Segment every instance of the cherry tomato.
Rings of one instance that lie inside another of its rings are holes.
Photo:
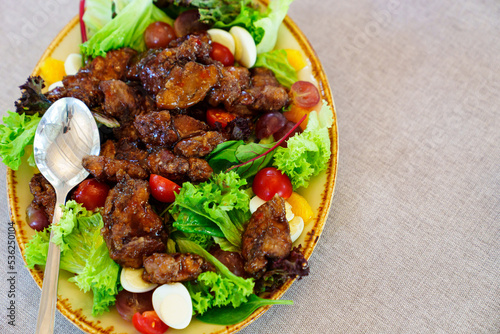
[[[275,167],[268,167],[261,170],[256,174],[252,185],[252,189],[255,194],[262,199],[266,201],[271,200],[275,194],[281,195],[280,196],[285,199],[290,197],[293,191],[293,188],[290,180],[287,175],[284,174]]]
[[[320,95],[318,90],[315,85],[309,82],[305,81],[297,81],[291,86],[290,93],[292,97],[292,102],[300,107],[305,108],[311,108],[315,106],[319,103],[320,99]]]
[[[95,179],[87,179],[80,183],[73,195],[73,199],[77,202],[82,204],[87,210],[94,210],[99,207],[103,207],[105,203],[110,187],[105,183],[100,182]]]
[[[146,29],[144,33],[145,44],[148,49],[157,48],[163,48],[167,47],[172,40],[176,38],[175,32],[173,27],[164,22],[158,21],[157,22],[151,23]]]
[[[134,314],[133,319],[132,317],[132,322],[134,326],[140,333],[145,334],[163,334],[168,330],[169,326],[162,322],[158,316],[155,311],[147,311],[142,314],[138,312]]]
[[[167,202],[169,203],[175,201],[175,193],[179,192],[181,187],[168,179],[156,174],[151,174],[149,182],[151,188],[151,192],[154,198],[162,202]]]
[[[225,46],[221,44],[216,42],[212,42],[212,49],[209,55],[213,59],[219,61],[225,66],[230,66],[234,65],[234,56],[229,49]]]
[[[217,122],[224,128],[226,127],[228,123],[236,118],[237,117],[233,114],[229,113],[222,109],[214,108],[216,109],[208,109],[206,115],[208,124],[212,127],[216,127],[215,123]]]

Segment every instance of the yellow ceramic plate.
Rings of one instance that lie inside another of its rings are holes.
[[[62,270],[60,274],[57,306],[60,312],[81,329],[89,333],[131,333],[135,332],[132,324],[122,319],[113,306],[110,312],[98,317],[93,317],[91,313],[92,305],[92,293],[83,294],[73,283],[67,281],[73,275]],[[304,231],[294,245],[302,244],[305,257],[309,259],[323,229],[329,210],[334,189],[337,167],[337,157],[338,137],[335,110],[334,113],[334,123],[330,130],[331,150],[330,162],[327,170],[313,179],[309,187],[299,192],[307,199],[314,211],[314,218],[305,224]],[[313,49],[305,37],[288,16],[280,28],[278,41],[276,48],[299,49],[307,60],[308,65],[299,72],[299,79],[316,82],[318,86],[323,99],[334,108],[331,92],[327,79],[320,63]],[[36,171],[24,163],[18,171],[8,169],[7,173],[8,193],[12,219],[16,227],[16,236],[20,250],[24,258],[26,244],[35,232],[27,224],[25,218],[25,211],[32,199],[29,189],[28,182]],[[78,19],[76,16],[57,36],[42,56],[32,74],[39,75],[41,65],[47,57],[64,60],[69,53],[79,53],[80,31]],[[230,326],[221,326],[205,324],[194,319],[189,327],[181,331],[169,329],[168,333],[180,332],[185,333],[233,333],[248,325],[266,311],[270,307],[264,307],[255,311],[251,316],[241,323]],[[39,270],[30,270],[35,281],[41,288],[43,279],[43,272]],[[274,300],[280,298],[293,282],[289,282],[271,296]]]

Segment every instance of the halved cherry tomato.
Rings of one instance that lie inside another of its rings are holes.
[[[145,334],[163,334],[168,330],[169,326],[162,322],[158,316],[155,311],[147,311],[142,314],[138,312],[134,314],[133,319],[132,317],[132,322],[134,326],[140,333]]]
[[[292,103],[297,105],[303,108],[311,108],[315,106],[319,103],[320,99],[320,95],[318,90],[315,85],[307,81],[297,81],[291,86],[290,93],[292,97]]]
[[[76,202],[80,203],[88,210],[94,210],[99,207],[103,207],[105,203],[110,187],[105,183],[100,182],[95,179],[87,179],[80,183],[76,190],[73,194],[73,198]]]
[[[212,42],[212,49],[209,55],[212,59],[220,61],[224,66],[230,66],[234,65],[234,56],[229,49],[225,46],[221,44],[216,42]]]
[[[227,112],[223,109],[219,109],[218,108],[214,109],[208,109],[207,112],[206,117],[207,115],[207,121],[210,126],[215,127],[215,123],[218,122],[223,127],[221,128],[225,128],[229,122],[235,119],[236,117],[235,115]]]
[[[284,174],[275,167],[268,167],[261,170],[256,174],[252,185],[252,189],[255,194],[262,199],[266,201],[271,200],[275,194],[281,195],[280,196],[285,199],[290,197],[293,191],[293,188],[290,180],[287,175]]]
[[[169,203],[175,201],[175,193],[179,193],[181,187],[172,181],[164,177],[155,174],[151,174],[150,177],[149,184],[151,188],[151,192],[154,198],[162,202],[167,202]]]

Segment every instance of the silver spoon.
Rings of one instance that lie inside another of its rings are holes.
[[[61,206],[65,203],[68,192],[75,186],[87,177],[89,173],[81,166],[82,158],[86,155],[98,155],[100,148],[99,134],[96,123],[88,107],[81,101],[75,98],[62,98],[53,103],[43,116],[37,128],[34,140],[34,155],[36,164],[39,170],[55,189],[56,195],[56,203],[54,211],[52,224],[58,224],[61,216]],[[60,259],[60,250],[58,246],[50,242],[48,252],[36,329],[36,333],[53,333]]]

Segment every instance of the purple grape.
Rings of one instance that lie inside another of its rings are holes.
[[[260,117],[257,122],[255,128],[256,138],[261,139],[266,138],[273,134],[279,130],[285,125],[287,121],[283,114],[277,111],[273,111],[265,114]]]
[[[37,231],[41,231],[48,227],[50,223],[43,209],[38,207],[34,207],[32,202],[28,207],[26,211],[27,221],[29,226],[33,229]]]

